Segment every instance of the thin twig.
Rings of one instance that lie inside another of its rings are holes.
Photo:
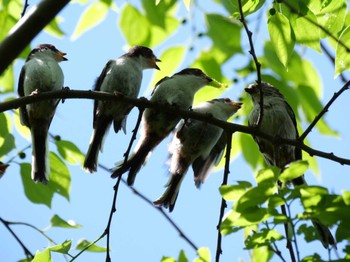
[[[216,262],[220,262],[220,256],[222,253],[222,249],[221,245],[222,237],[220,229],[221,223],[224,215],[225,209],[227,206],[226,202],[224,198],[222,198],[220,210],[219,219],[217,227],[218,232],[217,239],[216,258]],[[230,162],[230,156],[232,144],[232,133],[227,133],[226,131],[227,142],[225,160],[225,166],[223,180],[222,185],[226,185],[228,181],[228,176],[230,172],[229,170]]]
[[[321,111],[315,118],[313,121],[303,133],[299,138],[300,141],[303,141],[317,123],[323,116],[328,110],[329,108],[334,102],[344,91],[348,90],[350,85],[350,81],[348,81],[338,92],[334,93],[332,97],[329,101]]]
[[[27,258],[32,258],[30,259],[34,258],[34,256],[24,244],[14,232],[10,227],[9,224],[9,222],[5,220],[0,217],[0,220],[8,230],[13,236],[22,248]]]
[[[119,176],[116,183],[114,187],[114,192],[111,209],[109,216],[108,222],[105,230],[105,234],[107,237],[107,247],[106,258],[106,262],[110,262],[111,260],[109,252],[110,250],[110,229],[112,222],[113,216],[117,209],[115,208],[117,207],[116,204],[118,192],[119,187],[121,179],[122,176]]]
[[[289,238],[289,232],[288,228],[289,222],[289,218],[286,211],[285,204],[281,205],[281,211],[284,216],[288,218],[288,221],[284,223],[285,234],[287,243],[286,246],[289,252],[290,256],[292,262],[296,262],[296,260],[292,244],[292,242]]]
[[[24,3],[23,9],[21,15],[21,19],[25,14],[28,7],[29,7],[28,0],[25,0]]]
[[[127,185],[130,190],[137,196],[139,197],[151,206],[160,212],[168,221],[175,229],[184,240],[195,250],[199,249],[198,248],[180,228],[161,207],[154,206],[152,201],[145,196],[136,189],[133,187],[129,186],[128,185],[125,179],[121,178],[123,176],[120,176],[122,182],[126,185]],[[105,166],[101,164],[99,164],[99,168],[103,169],[108,172],[111,172],[110,169]]]
[[[259,116],[256,123],[255,124],[256,127],[259,127],[262,121],[264,114],[263,99],[263,93],[261,81],[261,65],[257,58],[252,37],[253,34],[249,29],[245,21],[245,19],[243,11],[242,4],[241,0],[238,0],[239,9],[240,15],[240,20],[243,25],[247,35],[250,47],[250,51],[249,52],[250,54],[253,58],[256,68],[257,76],[257,80],[256,82],[259,88],[260,92],[260,102],[259,100],[260,107]]]

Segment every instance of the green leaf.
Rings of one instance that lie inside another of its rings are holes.
[[[2,41],[8,34],[8,33],[13,26],[17,23],[17,19],[10,14],[9,15],[9,11],[5,9],[1,9],[3,10],[0,10],[0,29],[1,27],[0,34],[0,41]]]
[[[138,9],[127,3],[122,10],[120,16],[119,26],[123,34],[130,46],[136,45],[140,45],[149,46],[151,36],[150,35],[150,25],[146,17],[140,13]]]
[[[69,250],[70,250],[72,241],[71,240],[67,240],[62,243],[61,244],[50,247],[49,246],[49,250],[50,250],[54,252],[65,254],[68,254]]]
[[[182,249],[179,254],[177,262],[188,262],[188,260],[184,251]]]
[[[194,259],[193,262],[210,262],[211,260],[211,256],[209,248],[205,247],[202,247],[197,250],[197,254],[199,257]]]
[[[295,40],[288,18],[282,14],[277,12],[268,18],[268,29],[273,46],[278,58],[283,65],[283,66],[287,68],[289,60],[292,54],[294,48]]]
[[[269,166],[269,167],[259,170],[259,171],[256,177],[256,180],[259,188],[274,188],[278,179],[280,173],[280,169],[274,166]]]
[[[250,254],[251,257],[250,262],[255,262],[270,261],[274,254],[271,250],[270,247],[264,247],[266,246],[262,247],[254,248],[252,252]]]
[[[36,184],[31,178],[31,165],[28,163],[21,163],[20,166],[20,172],[25,193],[26,197],[32,202],[38,204],[43,204],[51,208],[51,204],[54,193],[51,188],[41,183]]]
[[[51,249],[47,248],[42,251],[37,251],[33,260],[31,261],[34,262],[50,262],[52,261],[51,259],[51,255],[50,250]]]
[[[84,156],[77,146],[71,142],[66,140],[60,140],[55,142],[58,151],[61,157],[69,163],[72,164],[79,164],[83,162],[84,160]]]
[[[78,242],[76,247],[75,248],[75,249],[80,250],[84,250],[86,248],[87,248],[86,250],[92,252],[106,252],[107,250],[107,248],[96,245],[89,241],[85,239],[80,239]]]
[[[10,152],[16,147],[15,142],[15,137],[11,134],[7,134],[4,138],[0,137],[0,157],[3,156],[7,155]]]
[[[341,34],[336,48],[335,67],[335,78],[340,74],[345,71],[350,69],[350,54],[349,56],[350,50],[349,52],[350,46],[350,26],[347,26]]]
[[[221,70],[221,64],[215,59],[216,57],[210,52],[202,52],[197,59],[190,67],[195,68],[199,68],[203,70],[207,75],[216,80],[224,83],[228,81],[223,77]],[[210,100],[215,98],[219,96],[226,91],[226,88],[216,88],[209,86],[200,89],[195,95],[193,105],[195,106],[201,102]]]
[[[255,208],[259,205],[260,205],[266,202],[269,197],[275,192],[275,189],[271,187],[270,188],[258,187],[255,187],[248,189],[238,200],[234,205],[234,209],[238,212],[243,213],[248,213],[244,210]]]
[[[213,42],[213,46],[218,50],[220,50],[224,58],[219,62],[222,63],[227,60],[237,53],[242,53],[241,44],[240,46],[241,40],[241,30],[242,26],[238,21],[232,18],[227,18],[223,16],[216,14],[207,14],[206,17],[207,29],[208,27],[207,35],[211,38]]]
[[[259,151],[257,145],[254,141],[252,137],[248,135],[239,133],[240,134],[236,134],[240,137],[240,147],[241,147],[244,158],[250,166],[254,169],[258,166],[259,163],[262,163],[262,156]]]
[[[79,21],[73,33],[71,38],[73,41],[89,30],[96,26],[104,20],[108,12],[110,4],[106,1],[96,1],[98,2],[94,2],[86,8],[80,17]]]
[[[44,31],[58,38],[62,38],[65,34],[61,29],[59,26],[59,23],[63,20],[62,18],[57,16],[44,28]]]
[[[261,232],[256,232],[246,238],[245,243],[245,247],[248,249],[252,249],[256,247],[267,246],[271,243],[284,238],[277,230],[273,229],[268,229],[264,228],[259,231]]]
[[[328,195],[328,191],[326,188],[317,186],[307,186],[309,187],[301,188],[300,187],[301,201],[305,209],[311,208],[317,206],[322,200],[322,196],[324,195]]]
[[[287,182],[299,177],[303,175],[307,170],[309,166],[307,161],[306,161],[300,160],[302,161],[296,161],[292,163],[285,169],[283,171],[279,177],[279,180],[284,184],[288,183]]]
[[[154,88],[157,82],[164,77],[172,75],[175,70],[179,67],[184,58],[186,53],[186,49],[182,46],[176,46],[168,49],[163,52],[160,57],[159,57],[161,61],[173,61],[170,63],[161,63],[161,70],[156,70],[152,81],[150,87]]]
[[[224,199],[228,201],[235,201],[239,199],[247,190],[247,189],[252,187],[252,186],[249,182],[243,181],[238,181],[238,185],[224,185],[219,188],[221,194]]]
[[[162,257],[161,262],[176,262],[176,259],[171,257]]]
[[[242,5],[242,10],[245,17],[255,12],[260,9],[265,2],[265,0],[243,0],[241,1]],[[216,1],[224,6],[232,16],[238,19],[240,18],[240,15],[238,1],[226,0],[222,0],[220,1]]]
[[[307,10],[307,14],[298,16],[293,19],[290,18],[290,22],[297,42],[314,49],[315,50],[321,53],[320,40],[320,30],[317,21],[317,19],[313,12],[308,9]]]
[[[47,186],[48,187],[53,191],[58,194],[64,197],[69,201],[69,196],[71,179],[68,167],[66,165],[55,153],[51,152],[50,153],[50,163],[51,173],[49,178],[50,180]]]
[[[1,93],[5,93],[14,92],[14,84],[15,80],[14,79],[14,74],[13,67],[11,64],[0,77],[0,91]]]
[[[30,140],[31,137],[30,130],[29,128],[21,124],[20,121],[19,113],[18,108],[15,113],[16,114],[13,114],[14,121],[15,127],[18,133],[28,140]]]
[[[63,220],[62,218],[57,215],[54,215],[50,220],[50,227],[54,227],[69,228],[81,228],[82,226],[78,224],[74,221],[71,220],[67,221]]]
[[[322,5],[321,1],[317,0],[312,0],[309,5],[312,10],[317,18],[318,24],[327,30],[327,32],[321,30],[321,38],[328,37],[330,33],[333,34],[338,33],[343,27],[345,19],[346,11],[347,7],[346,0],[329,1],[327,5]]]

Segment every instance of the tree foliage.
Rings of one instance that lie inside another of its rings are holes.
[[[204,88],[196,94],[194,104],[224,95],[240,97],[244,104],[235,120],[243,126],[224,127],[225,131],[233,133],[230,159],[222,159],[219,169],[226,175],[235,167],[234,159],[240,156],[256,175],[254,181],[237,181],[232,184],[223,184],[220,188],[224,206],[226,202],[232,206],[220,220],[219,235],[231,235],[243,230],[245,249],[249,250],[251,261],[268,261],[278,258],[285,262],[291,260],[282,250],[288,237],[292,242],[299,261],[350,260],[350,190],[335,193],[326,186],[313,185],[297,188],[288,187],[288,181],[307,172],[319,173],[320,167],[314,155],[348,166],[350,161],[345,152],[332,152],[317,150],[317,144],[310,144],[308,140],[311,130],[319,135],[319,139],[336,138],[340,135],[325,116],[336,99],[348,89],[349,82],[346,74],[350,67],[350,20],[346,0],[226,0],[200,1],[152,0],[126,1],[120,6],[110,0],[87,1],[77,0],[66,5],[65,9],[73,9],[79,6],[81,13],[71,35],[67,35],[61,28],[63,19],[60,15],[51,17],[49,24],[43,25],[45,34],[74,41],[88,35],[94,27],[99,28],[111,14],[117,14],[116,30],[120,31],[128,45],[143,45],[152,48],[161,48],[162,70],[154,74],[150,84],[151,87],[164,76],[173,74],[177,69],[185,66],[200,68],[210,76],[222,82],[233,83],[225,95],[221,91]],[[14,175],[12,167],[18,165],[26,198],[34,204],[42,204],[54,210],[53,198],[57,195],[69,201],[72,186],[71,167],[83,163],[84,153],[73,141],[61,139],[60,134],[51,134],[50,155],[51,170],[50,182],[47,186],[33,183],[30,178],[30,144],[22,140],[30,137],[28,129],[20,125],[17,110],[2,110],[0,118],[0,172],[2,176]],[[256,145],[250,137],[255,131],[244,127],[252,105],[247,96],[234,89],[259,79],[275,85],[286,96],[296,115],[302,139],[298,141],[283,141],[301,147],[304,151],[304,160],[291,164],[281,175],[275,167],[266,167]],[[109,247],[97,242],[108,237],[114,209],[113,205],[107,229],[93,241],[82,239],[73,247],[73,240],[68,240],[58,243],[48,237],[47,231],[55,227],[73,230],[82,227],[74,221],[68,221],[55,214],[50,221],[50,227],[44,231],[27,222],[11,222],[1,217],[1,222],[9,230],[19,224],[33,229],[49,240],[49,247],[34,254],[20,241],[21,235],[16,235],[26,257],[23,261],[52,261],[52,252],[62,254],[68,260],[74,260],[86,251],[106,253],[109,260]],[[21,18],[22,13],[30,14],[26,6],[32,1],[0,0],[0,54],[15,52],[6,44],[21,23],[26,23],[25,16]],[[298,243],[304,239],[308,242],[317,241],[318,237],[308,222],[314,217],[333,228],[338,244],[338,253],[330,252],[329,258],[321,256],[318,251],[300,255]],[[305,52],[321,53],[322,63],[331,62],[335,70],[328,75],[337,79],[333,88],[338,93],[324,101],[323,95],[325,91],[317,63],[306,58]],[[0,76],[0,101],[3,105],[16,98],[16,64],[12,62]],[[218,240],[217,251],[204,248],[197,249],[198,257],[193,261],[210,261],[216,252],[216,261],[220,260],[221,240]],[[177,259],[164,256],[160,261],[189,261],[188,256],[180,249]],[[16,56],[19,61],[23,61],[31,49],[30,44]],[[286,222],[291,225],[291,235],[287,237],[281,229]],[[281,190],[276,189],[278,179],[286,186]],[[214,11],[207,11],[204,6],[210,3]],[[282,214],[280,208],[284,204],[288,214]],[[147,198],[134,189],[137,195],[150,202]],[[164,216],[169,219],[165,211],[160,210]],[[46,0],[48,7],[53,0]],[[31,14],[41,16],[39,12]]]

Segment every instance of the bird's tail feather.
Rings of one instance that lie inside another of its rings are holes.
[[[114,169],[112,175],[110,177],[115,178],[123,174],[129,170],[129,174],[127,180],[128,185],[133,185],[134,182],[137,174],[146,161],[149,155],[156,145],[159,144],[158,139],[152,138],[148,139],[144,139],[140,145],[140,146],[135,147],[137,148],[136,150],[129,159],[118,166]]]
[[[111,120],[109,120],[105,119],[104,121],[100,121],[99,123],[94,130],[92,135],[87,154],[86,155],[83,166],[84,169],[91,173],[95,172],[97,169],[99,151],[102,150],[102,146],[104,138],[111,124]]]
[[[175,206],[175,205],[184,176],[183,174],[171,174],[171,176],[167,184],[166,185],[167,188],[161,197],[160,197],[152,203],[157,206],[162,206],[166,208],[169,208],[169,211],[172,212]]]
[[[32,143],[32,178],[35,182],[39,182],[47,184],[50,170],[49,160],[48,141],[48,126],[44,126],[46,125],[41,123],[38,125],[32,125],[31,129]]]

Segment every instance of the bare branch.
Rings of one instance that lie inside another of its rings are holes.
[[[60,12],[69,2],[69,0],[63,0],[59,1],[55,0],[44,0],[39,3],[33,12],[28,13],[22,18],[18,21],[9,34],[0,45],[0,55],[1,59],[0,68],[0,75],[4,72],[6,68],[10,65],[12,61],[16,59],[26,46],[30,44],[31,40]]]
[[[219,219],[217,227],[218,232],[217,241],[216,258],[216,262],[219,262],[222,251],[221,245],[222,237],[220,229],[221,223],[224,215],[225,209],[227,206],[226,202],[224,198],[222,198]],[[229,173],[230,173],[229,169],[230,163],[230,156],[232,144],[232,133],[226,133],[227,141],[226,151],[225,160],[225,167],[222,185],[227,185],[228,177]]]
[[[277,145],[284,145],[285,144],[292,145],[301,149],[312,156],[317,156],[331,160],[339,163],[342,165],[350,165],[350,159],[343,158],[335,155],[332,153],[323,152],[312,148],[303,143],[302,139],[286,139],[270,135],[260,131],[258,128],[250,127],[219,120],[209,115],[187,110],[175,109],[171,106],[165,104],[155,103],[143,98],[136,99],[124,96],[120,94],[112,94],[103,92],[61,89],[57,91],[46,92],[36,95],[27,96],[0,103],[0,113],[11,109],[15,109],[23,105],[45,100],[54,98],[77,99],[93,99],[109,101],[122,101],[137,107],[154,108],[161,110],[167,113],[175,114],[185,119],[190,118],[206,122],[215,125],[224,129],[225,131],[230,133],[239,132],[260,137],[268,140]]]
[[[299,138],[300,141],[303,141],[317,123],[323,116],[328,110],[329,108],[334,102],[344,91],[348,90],[350,85],[350,81],[348,81],[338,92],[334,93],[333,97],[332,97],[322,110],[315,118],[313,121],[303,133]]]

